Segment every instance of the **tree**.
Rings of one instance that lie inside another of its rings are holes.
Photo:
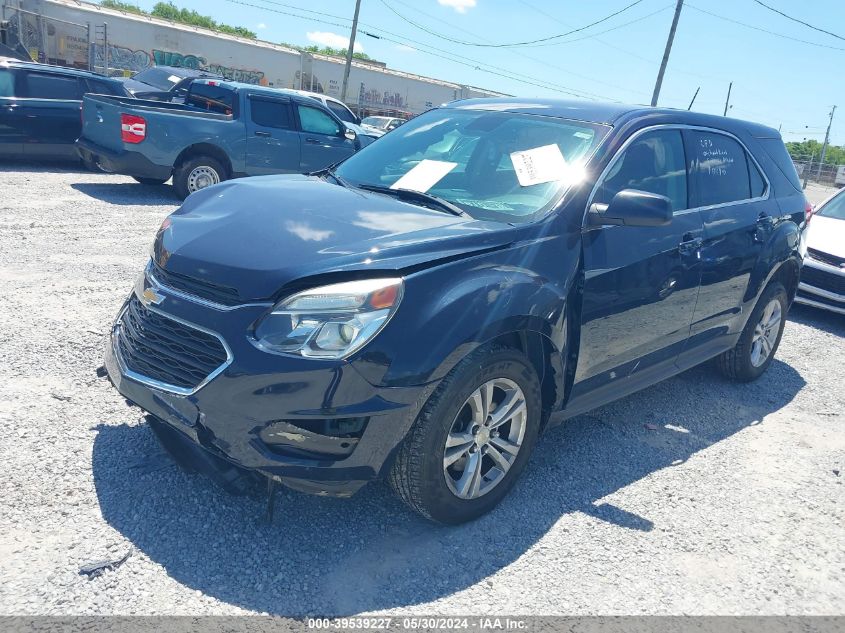
[[[797,161],[804,161],[809,160],[812,156],[814,161],[820,160],[821,155],[822,143],[816,140],[807,140],[800,142],[790,142],[786,143],[787,150],[792,158]],[[845,147],[842,147],[829,145],[826,152],[825,159],[825,164],[836,165],[845,164]]]
[[[196,11],[182,8],[181,9],[171,2],[159,2],[155,4],[151,12],[146,12],[136,5],[120,0],[101,0],[101,6],[126,12],[157,17],[188,25],[197,26],[224,33],[251,39],[257,39],[256,33],[244,27],[217,23],[213,18],[201,14]]]

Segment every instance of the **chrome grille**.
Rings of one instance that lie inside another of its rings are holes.
[[[223,366],[228,360],[227,350],[219,339],[211,334],[187,325],[144,307],[137,297],[133,294],[115,330],[115,347],[120,359],[128,370],[147,378],[182,391],[190,391],[196,389],[214,372]]]

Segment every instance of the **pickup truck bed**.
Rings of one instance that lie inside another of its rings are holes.
[[[361,141],[334,114],[312,99],[265,87],[201,79],[192,83],[184,104],[87,94],[83,101],[83,129],[76,148],[82,158],[98,164],[107,171],[129,175],[145,184],[162,183],[172,176],[176,190],[183,198],[200,188],[231,178],[244,176],[315,171],[344,159],[361,147]]]

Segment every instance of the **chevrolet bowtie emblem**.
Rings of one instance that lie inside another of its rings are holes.
[[[143,292],[141,296],[141,301],[145,306],[154,305],[158,305],[163,301],[165,297],[157,292],[151,288],[146,288]]]

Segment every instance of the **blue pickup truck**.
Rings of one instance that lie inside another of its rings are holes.
[[[83,101],[83,129],[76,146],[80,156],[109,172],[125,174],[144,184],[160,184],[172,177],[175,190],[183,198],[200,189],[231,178],[266,174],[314,172],[345,159],[367,142],[322,105],[307,97],[253,85],[207,79],[193,81],[183,104],[87,94]]]

